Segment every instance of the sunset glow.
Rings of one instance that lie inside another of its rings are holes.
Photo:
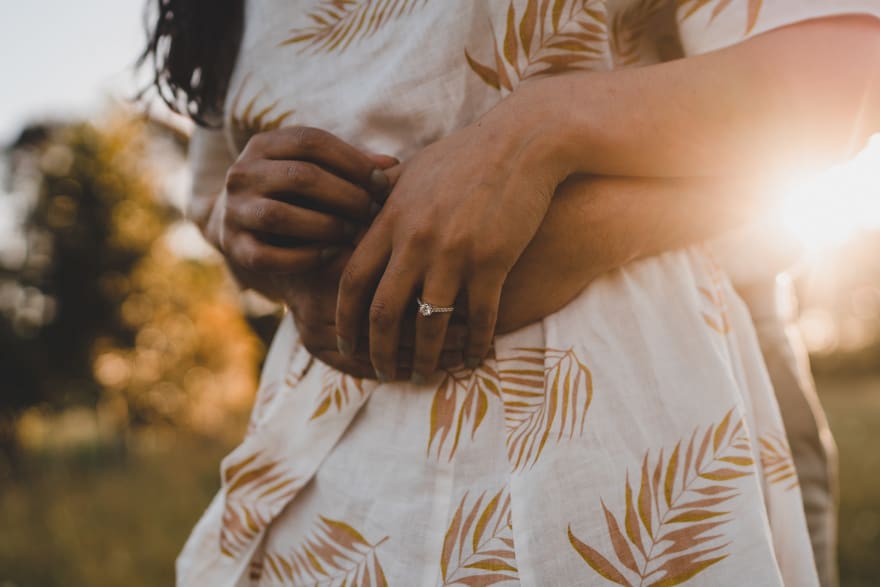
[[[849,162],[829,169],[822,173],[795,184],[787,193],[784,199],[784,225],[804,246],[808,253],[817,254],[844,243],[858,235],[861,230],[880,230],[880,135],[876,135],[867,148]]]

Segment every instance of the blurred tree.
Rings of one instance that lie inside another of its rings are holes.
[[[123,423],[139,425],[158,421],[208,426],[228,404],[242,404],[251,396],[259,347],[240,316],[234,292],[219,263],[180,259],[173,255],[162,236],[180,214],[158,194],[155,170],[149,164],[149,142],[156,129],[127,117],[117,115],[101,126],[86,123],[29,127],[8,151],[10,192],[30,195],[22,227],[24,253],[12,262],[0,255],[0,443],[7,453],[15,453],[15,419],[26,407],[43,406],[62,409],[71,405],[94,405]],[[196,406],[196,398],[213,391],[209,409]]]

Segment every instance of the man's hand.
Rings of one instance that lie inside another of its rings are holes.
[[[208,240],[224,254],[233,272],[245,286],[251,286],[275,298],[278,292],[272,277],[299,275],[314,269],[338,253],[342,245],[353,243],[358,234],[369,224],[376,209],[375,201],[383,197],[389,186],[388,179],[381,170],[397,163],[392,157],[364,153],[327,132],[305,127],[290,127],[254,135],[226,175],[225,188],[215,202],[203,230]]]
[[[369,360],[367,330],[358,347],[362,349],[350,356],[343,356],[337,349],[335,318],[336,314],[336,299],[340,277],[350,255],[350,249],[346,249],[331,261],[305,276],[279,281],[280,293],[290,310],[303,344],[312,355],[332,367],[355,377],[375,379],[375,373]],[[466,337],[466,328],[458,318],[453,318],[453,323],[448,330],[440,361],[440,368],[451,368],[463,364],[463,353]],[[415,320],[408,320],[404,325],[400,351],[398,355],[398,373],[411,373],[415,330]]]

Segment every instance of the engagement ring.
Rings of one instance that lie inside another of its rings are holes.
[[[433,314],[438,313],[448,313],[454,311],[454,306],[447,307],[435,306],[429,303],[424,302],[417,298],[418,309],[418,313],[425,317],[429,317]]]

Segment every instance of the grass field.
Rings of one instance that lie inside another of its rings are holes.
[[[163,441],[162,446],[134,451],[125,460],[102,454],[84,452],[61,459],[47,456],[33,458],[26,464],[27,474],[0,487],[0,587],[122,587],[173,586],[173,562],[187,535],[219,484],[218,462],[230,447],[205,439],[182,437]]]
[[[180,435],[141,443],[125,459],[88,450],[64,456],[32,455],[25,462],[25,473],[13,479],[0,479],[0,587],[165,587],[173,584],[173,561],[186,536],[218,486],[218,462],[232,444]],[[853,380],[830,379],[818,382],[841,452],[841,566],[843,587],[876,587],[880,582],[880,387],[880,378]]]
[[[877,587],[880,583],[880,378],[857,379],[822,379],[817,382],[837,442],[840,455],[840,477],[841,493],[839,553],[842,587]]]

